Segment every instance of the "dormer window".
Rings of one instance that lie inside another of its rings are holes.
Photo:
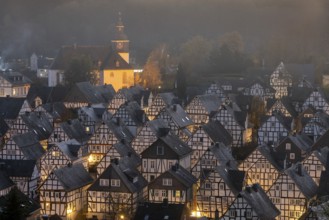
[[[162,146],[157,146],[157,155],[164,155],[164,147]]]
[[[111,179],[111,186],[114,187],[120,187],[120,179]]]

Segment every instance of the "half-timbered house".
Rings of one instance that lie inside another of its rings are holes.
[[[253,184],[253,185],[246,187],[240,194],[222,217],[221,219],[225,220],[236,219],[264,219],[269,220],[276,219],[280,212],[273,204],[262,188],[257,184]]]
[[[120,142],[113,145],[112,146],[105,155],[96,166],[97,177],[102,174],[105,169],[111,164],[111,161],[116,158],[116,159],[121,160],[122,158],[122,162],[128,162],[129,160],[129,166],[136,168],[138,170],[140,170],[141,160],[140,155],[136,153],[132,147],[129,144]]]
[[[260,185],[265,192],[271,187],[278,177],[280,173],[283,169],[283,164],[279,160],[276,153],[271,146],[267,145],[261,145],[256,149],[243,161],[239,165],[239,170],[246,171],[246,181],[248,185],[254,184],[256,183]]]
[[[228,105],[222,105],[212,118],[212,120],[219,121],[230,134],[231,135],[233,140],[232,143],[232,147],[239,147],[243,146],[245,138],[244,137],[245,127],[245,123],[247,118],[247,114],[243,112],[239,111],[235,111]]]
[[[218,166],[213,169],[204,170],[200,178],[200,185],[198,189],[197,196],[197,209],[205,216],[209,218],[214,218],[216,215],[221,216],[225,213],[230,206],[243,188],[245,184],[245,172],[237,170],[236,164],[227,162],[229,163]]]
[[[248,96],[256,96],[260,98],[264,101],[274,97],[275,91],[274,89],[268,86],[264,85],[264,83],[259,80],[255,80],[252,82],[243,89],[243,95]]]
[[[134,136],[136,136],[144,125],[148,119],[144,111],[136,101],[130,101],[132,102],[127,102],[121,105],[118,110],[114,113],[113,117],[117,117],[121,118]]]
[[[10,128],[14,122],[15,122],[19,115],[25,112],[25,109],[23,109],[23,105],[25,100],[25,98],[21,98],[5,97],[0,97],[0,112],[1,116]]]
[[[281,62],[278,66],[270,76],[270,84],[275,91],[275,98],[280,98],[284,96],[288,96],[288,91],[291,86],[292,88],[292,78],[291,74],[289,74],[285,67],[285,65]]]
[[[301,119],[303,122],[303,118],[305,122],[303,127],[302,132],[308,136],[314,141],[318,140],[329,128],[329,115],[325,113],[322,111],[317,111],[317,112],[313,114],[309,114],[310,117],[304,117]],[[301,115],[304,116],[305,114]]]
[[[213,115],[212,114],[217,111],[218,111],[222,103],[222,99],[220,98],[216,95],[201,95],[194,97],[191,101],[186,107],[186,109],[185,109],[189,116],[195,124],[200,125],[208,122]]]
[[[294,135],[290,135],[283,139],[275,148],[276,152],[280,155],[285,155],[285,160],[286,166],[287,166],[294,163],[299,162],[303,160],[311,153],[313,141],[307,136],[303,134],[296,134]]]
[[[232,142],[232,137],[228,132],[221,124],[220,122],[216,121],[211,121],[199,127],[194,133],[187,143],[189,147],[193,150],[193,154],[191,156],[191,167],[195,167],[193,166],[199,161],[202,156],[210,147],[216,143],[222,143],[227,146],[230,146]]]
[[[90,139],[91,135],[87,134],[87,133],[84,127],[80,121],[81,120],[75,119],[70,119],[66,121],[61,123],[60,124],[61,129],[59,129],[55,132],[59,132],[57,134],[57,139],[61,138],[59,139],[62,141],[66,141],[70,139],[74,139],[81,143],[82,144],[84,144]],[[55,138],[55,133],[54,136]]]
[[[78,109],[78,118],[81,122],[81,123],[84,127],[86,132],[88,135],[92,135],[98,128],[101,125],[102,121],[102,114],[100,115],[97,114],[95,110],[92,106],[85,106]],[[105,107],[104,110],[105,112]]]
[[[40,162],[40,172],[41,180],[45,180],[50,174],[53,170],[63,167],[67,166],[68,164],[72,164],[77,162],[78,160],[78,152],[81,146],[76,140],[72,139],[65,142],[61,142],[56,144],[49,148],[45,154],[41,157]]]
[[[110,149],[113,145],[119,142],[128,143],[132,142],[133,136],[127,127],[120,118],[116,117],[103,123],[98,129],[91,137],[87,143],[86,147],[89,149],[87,151],[89,155],[88,160],[89,166],[93,166],[97,164]]]
[[[43,154],[44,154],[45,150],[40,143],[37,136],[34,132],[28,132],[28,133],[17,135],[12,137],[6,142],[4,146],[0,151],[0,159],[17,160],[39,160]]]
[[[297,163],[288,168],[282,173],[279,176],[271,188],[267,192],[267,194],[275,205],[281,212],[280,216],[278,216],[278,219],[298,219],[307,209],[307,205],[310,200],[315,196],[318,188],[316,184],[307,172],[300,163]]]
[[[14,97],[26,97],[27,94],[32,82],[29,78],[25,76],[18,72],[6,71],[4,72],[0,72],[0,96],[3,97],[9,96]]]
[[[129,157],[121,160],[113,159],[111,163],[98,178],[88,189],[88,217],[96,216],[100,219],[108,219],[113,218],[117,219],[122,218],[119,216],[124,216],[123,219],[131,219],[137,208],[138,203],[145,201],[147,190],[147,182],[139,172],[134,167],[126,166],[128,162],[122,162],[122,160],[129,160]]]
[[[170,132],[170,128],[168,124],[162,119],[153,119],[155,120],[148,121],[137,135],[133,140],[131,143],[132,146],[136,152],[136,153],[140,154],[152,144],[156,141],[159,136],[164,135],[165,135]]]
[[[41,214],[48,216],[54,215],[56,214],[63,219],[74,219],[77,214],[87,205],[87,193],[86,189],[89,187],[93,180],[89,174],[85,169],[82,164],[76,164],[74,165],[69,165],[53,171],[42,183],[38,188],[40,196]]]
[[[7,175],[15,184],[17,188],[27,196],[33,199],[37,198],[37,192],[36,194],[37,184],[39,180],[39,171],[35,160],[0,160],[1,168]]]
[[[291,100],[287,97],[283,97],[280,99],[271,99],[267,100],[267,104],[266,109],[267,107],[266,115],[270,116],[276,113],[277,112],[281,112],[282,115],[286,117],[296,117],[297,115],[297,113],[294,107],[291,102]]]
[[[329,114],[329,104],[324,95],[322,91],[318,90],[314,90],[304,102],[302,106],[302,108],[303,110],[311,106],[318,110],[321,110],[326,113]]]
[[[171,168],[171,166],[177,163],[183,167],[189,170],[191,166],[190,161],[191,148],[185,143],[177,136],[171,133],[167,133],[160,137],[145,150],[141,153],[142,163],[141,171],[146,180],[150,182],[160,175],[166,171]]]
[[[192,167],[191,172],[195,177],[200,178],[200,176],[205,175],[209,170],[213,170],[218,166],[222,164],[231,164],[231,166],[237,167],[237,163],[233,157],[231,150],[231,147],[227,146],[220,142],[218,142],[213,145],[210,146],[205,152],[196,164]]]
[[[152,120],[159,114],[161,110],[176,103],[175,102],[175,101],[177,98],[173,93],[169,92],[167,93],[160,93],[156,95],[153,99],[146,112],[149,119]]]
[[[176,164],[169,169],[165,172],[149,183],[148,188],[148,201],[161,203],[165,199],[167,199],[168,203],[183,204],[187,204],[188,207],[192,207],[193,200],[196,195],[193,194],[196,188],[197,178],[194,177],[189,171],[185,169],[181,166]]]
[[[64,103],[67,108],[77,108],[90,105],[92,104],[107,103],[107,101],[99,90],[89,82],[79,82],[74,85],[70,90],[67,95],[64,99]]]
[[[258,130],[258,145],[270,143],[274,145],[275,146],[279,142],[281,138],[288,136],[289,133],[291,129],[291,118],[287,118],[282,116],[280,113],[277,113],[271,116],[265,116],[262,120],[260,127]]]
[[[329,152],[329,147],[324,147],[313,151],[311,151],[313,152],[309,155],[301,162],[302,164],[305,169],[317,184],[319,185],[322,172],[326,170],[326,168]]]
[[[183,140],[185,141],[189,139],[191,137],[192,133],[191,134],[192,127],[194,123],[193,122],[183,108],[178,104],[174,104],[170,106],[165,108],[160,112],[156,118],[161,118],[168,123],[169,126],[171,130]]]

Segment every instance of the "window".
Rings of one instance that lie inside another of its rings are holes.
[[[293,190],[294,186],[294,184],[288,184],[288,190]]]
[[[167,197],[167,193],[166,190],[162,190],[162,197]]]
[[[322,170],[322,166],[321,165],[317,165],[316,168],[317,171],[321,171]]]
[[[205,182],[205,189],[211,189],[211,183],[209,182]]]
[[[219,189],[222,190],[224,190],[224,184],[222,183],[219,184]]]
[[[126,84],[128,83],[127,74],[126,72],[123,73],[122,81],[125,85]]]
[[[52,156],[57,157],[61,156],[60,155],[60,152],[58,151],[53,151],[52,154]]]
[[[286,150],[291,150],[291,143],[286,143]]]
[[[199,139],[202,144],[203,141],[203,137],[199,137],[201,138]]]
[[[157,146],[157,155],[164,155],[164,147],[162,146]]]
[[[174,197],[181,197],[181,191],[179,190],[175,190],[173,191]]]
[[[114,73],[112,71],[110,74],[110,77],[114,77]]]
[[[246,218],[249,218],[247,219],[252,218],[252,211],[248,210],[246,212]]]
[[[291,160],[295,159],[295,153],[290,153],[290,156],[289,156]]]
[[[149,161],[151,162],[150,167],[154,169],[155,167],[155,162],[153,161]]]
[[[120,187],[120,179],[111,179],[111,186],[116,187]]]
[[[236,211],[234,210],[230,210],[229,215],[229,217],[236,217]]]
[[[172,186],[172,179],[170,178],[163,178],[162,184],[164,185],[162,186]]]
[[[109,186],[109,180],[107,179],[100,179],[100,186]]]

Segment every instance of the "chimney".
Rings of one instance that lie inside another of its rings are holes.
[[[258,188],[257,184],[253,184],[252,187],[252,188],[254,192],[258,192]]]
[[[299,176],[303,176],[302,169],[302,164],[299,163],[295,166],[297,166],[296,169],[297,169],[297,173]]]
[[[249,193],[251,193],[251,187],[250,186],[246,186],[245,191]]]
[[[171,167],[172,171],[176,172],[179,168],[179,164],[177,163]]]
[[[117,158],[113,158],[115,159],[111,159],[111,163],[112,163],[116,165],[120,164],[119,163],[119,159]]]
[[[130,152],[128,152],[127,156],[130,157],[132,156],[132,153]]]
[[[116,117],[116,124],[119,125],[120,125],[120,117]]]
[[[172,105],[172,109],[175,113],[177,111],[177,107],[176,104],[174,104]]]

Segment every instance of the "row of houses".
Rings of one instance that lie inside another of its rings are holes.
[[[182,104],[172,92],[152,94],[137,86],[115,92],[111,85],[94,86],[87,82],[77,83],[71,90],[64,87],[32,87],[26,98],[0,98],[1,121],[1,137],[0,162],[3,173],[0,194],[5,196],[14,185],[31,199],[39,201],[41,216],[58,216],[63,219],[74,219],[79,217],[104,219],[133,218],[141,215],[137,208],[145,208],[154,203],[182,204],[191,211],[184,213],[186,219],[191,214],[197,217],[202,216],[213,219],[297,219],[308,214],[307,220],[315,215],[310,208],[310,203],[326,196],[327,173],[326,169],[328,148],[326,139],[329,135],[327,127],[326,99],[319,89],[300,87],[294,89],[311,90],[308,97],[296,99],[292,89],[282,90],[286,96],[277,97],[273,91],[257,81],[250,88],[238,89],[235,95],[231,87],[214,82],[204,94],[195,96],[188,104]],[[253,110],[260,97],[265,110],[257,114],[258,128]]]

